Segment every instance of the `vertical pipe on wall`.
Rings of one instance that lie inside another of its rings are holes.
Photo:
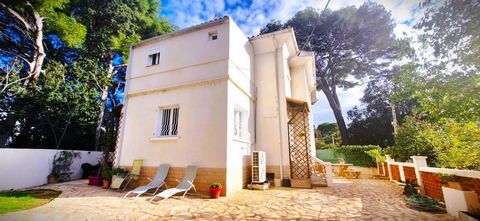
[[[280,106],[280,85],[278,73],[279,71],[278,62],[279,58],[278,57],[279,51],[280,49],[278,48],[276,39],[274,34],[273,38],[273,42],[275,49],[275,77],[277,93],[277,106],[278,120],[278,124],[280,143],[280,175],[281,179],[284,179],[283,164],[283,141],[282,126],[282,122]]]

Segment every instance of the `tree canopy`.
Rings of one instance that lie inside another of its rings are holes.
[[[335,116],[340,132],[343,144],[349,144],[347,127],[341,111],[341,104],[336,91],[340,88],[347,89],[358,85],[359,81],[370,75],[377,75],[387,68],[390,60],[398,57],[398,47],[394,44],[395,40],[393,32],[394,25],[390,13],[381,5],[369,1],[358,8],[352,6],[335,11],[325,10],[321,12],[310,7],[298,12],[282,26],[278,21],[273,21],[261,30],[261,34],[274,31],[289,26],[294,28],[297,41],[301,50],[314,51],[316,59],[317,81],[318,89],[324,93]]]
[[[114,145],[123,99],[122,95],[125,84],[126,60],[128,56],[129,45],[143,39],[173,31],[172,25],[163,17],[159,17],[160,3],[154,0],[142,0],[138,1],[128,0],[88,0],[84,1],[72,0],[32,0],[30,1],[0,1],[0,78],[0,96],[3,100],[0,104],[0,146],[27,148],[49,148],[90,149],[94,146]]]

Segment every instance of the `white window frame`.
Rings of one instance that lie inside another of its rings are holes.
[[[248,141],[250,138],[249,130],[248,125],[248,111],[243,108],[239,106],[234,107],[233,128],[233,138],[236,140],[244,141]]]
[[[148,51],[147,64],[147,66],[152,66],[157,65],[159,64],[161,55],[160,50],[159,48],[153,48]],[[154,64],[153,55],[156,55],[155,63]]]
[[[168,106],[161,106],[157,108],[157,114],[156,112],[157,117],[155,125],[154,138],[178,138],[179,130],[179,121],[180,109],[179,105],[170,105]],[[165,111],[163,110],[170,110],[168,120],[168,128],[164,128],[164,115]],[[176,111],[176,116],[175,113],[175,109]]]

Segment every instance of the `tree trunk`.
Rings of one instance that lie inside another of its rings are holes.
[[[33,53],[33,59],[34,60],[30,61],[26,58],[22,58],[28,63],[29,69],[29,74],[23,83],[24,86],[27,86],[32,78],[35,81],[37,81],[41,73],[42,68],[44,60],[46,56],[43,45],[43,17],[35,10],[31,4],[27,0],[26,4],[32,8],[33,12],[34,24],[30,24],[25,17],[24,17],[11,8],[0,2],[0,6],[5,8],[15,19],[24,25],[26,29],[26,31],[31,33],[35,36],[32,40],[35,48]]]
[[[100,144],[101,130],[101,129],[104,118],[105,106],[107,97],[108,97],[109,88],[108,86],[104,86],[101,90],[101,98],[100,102],[101,108],[98,118],[95,136],[95,142],[94,147],[97,152]],[[108,66],[107,75],[109,78],[113,77],[114,73],[113,60],[113,56],[110,52],[107,56],[108,56],[107,63],[108,61]]]
[[[36,12],[34,12],[35,24],[35,40],[36,52],[34,58],[34,66],[33,70],[30,70],[34,81],[37,81],[41,73],[41,71],[45,57],[45,53],[43,45],[43,18]]]
[[[100,144],[101,130],[103,122],[104,116],[106,99],[108,94],[108,87],[106,86],[104,86],[102,90],[102,94],[100,102],[100,111],[98,115],[97,125],[96,129],[95,138],[95,142],[94,147],[97,152]]]
[[[321,88],[325,95],[333,112],[340,132],[341,138],[341,145],[348,145],[349,143],[349,139],[348,132],[344,118],[342,114],[340,104],[338,98],[338,97],[335,91],[330,91],[327,87],[323,86]]]

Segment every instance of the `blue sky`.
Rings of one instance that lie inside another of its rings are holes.
[[[260,29],[273,19],[280,20],[284,22],[293,16],[296,12],[309,6],[322,9],[326,6],[327,0],[249,0],[245,1],[237,0],[164,0],[162,3],[162,9],[160,14],[167,17],[172,23],[180,28],[184,28],[210,20],[217,16],[218,17],[225,15],[231,16],[244,32],[248,36],[257,35]],[[422,11],[418,9],[419,0],[378,0],[377,2],[383,5],[390,12],[396,24],[395,33],[398,36],[405,34],[412,37],[417,36],[419,32],[412,29],[412,25],[422,17]],[[360,104],[359,100],[363,94],[364,86],[358,86],[346,91],[339,89],[339,98],[342,105],[342,111],[347,121],[347,111]],[[335,118],[322,92],[318,92],[319,101],[313,106],[314,120],[315,125],[324,122],[335,122]],[[365,2],[362,0],[331,0],[328,6],[329,9],[334,10],[353,5],[358,7]]]

